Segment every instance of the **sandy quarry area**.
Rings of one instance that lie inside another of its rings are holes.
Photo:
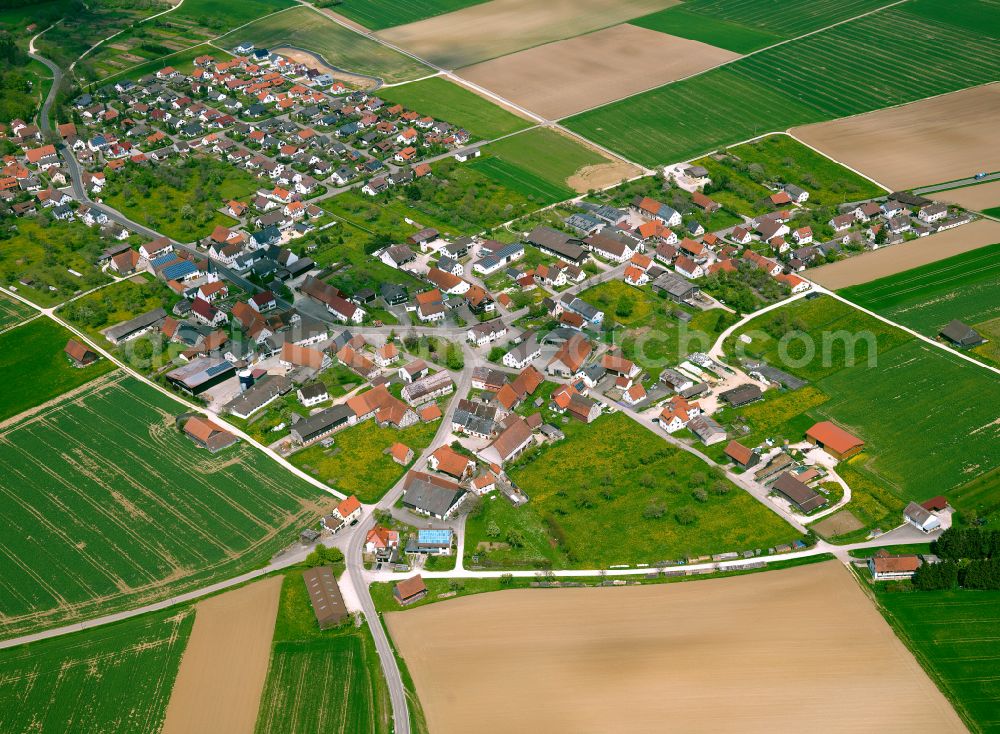
[[[527,589],[477,595],[386,615],[387,624],[411,673],[431,730],[437,734],[563,731],[579,734],[629,731],[765,733],[803,731],[923,734],[966,731],[957,715],[841,564],[833,562],[738,577],[664,585],[551,590]]]
[[[329,74],[335,79],[356,88],[363,89],[373,88],[377,82],[370,77],[361,76],[338,70],[320,61],[319,57],[309,52],[288,47],[279,47],[270,50],[296,62],[302,63],[323,73]]]
[[[713,46],[626,24],[536,47],[459,70],[459,75],[495,92],[548,119],[556,119],[664,84],[739,57],[739,55]]]
[[[996,121],[1000,115],[1000,84],[991,84],[897,107],[839,120],[793,128],[789,131],[799,139],[819,149],[829,156],[871,177],[890,189],[897,190],[944,182],[970,176],[981,171],[1000,170],[1000,147],[996,143]]]
[[[803,276],[830,289],[838,289],[867,282],[969,251],[985,245],[1000,243],[1000,223],[983,219],[951,230],[869,252],[834,263],[805,271]]]
[[[182,657],[177,679],[167,708],[163,734],[190,734],[194,732],[212,732],[216,734],[252,734],[256,723],[261,694],[266,676],[283,577],[275,576],[208,599],[198,604],[190,639]]]
[[[569,38],[613,25],[675,5],[679,0],[520,0],[493,0],[440,16],[380,31],[376,35],[446,69],[455,69],[554,41]]]
[[[1000,179],[986,183],[925,195],[929,198],[939,201],[957,204],[965,208],[973,210],[981,210],[1000,206]]]

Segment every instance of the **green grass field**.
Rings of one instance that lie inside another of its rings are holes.
[[[379,97],[391,103],[398,103],[409,109],[450,123],[468,130],[475,139],[491,139],[506,135],[530,126],[530,122],[502,108],[459,85],[440,77],[433,77],[411,83],[379,90]]]
[[[27,320],[38,313],[29,306],[21,302],[0,293],[0,331],[3,331]]]
[[[738,53],[746,53],[829,26],[889,4],[893,0],[794,0],[788,3],[781,0],[688,0],[681,5],[670,8],[632,22],[637,25],[726,48]]]
[[[786,135],[773,135],[754,142],[737,146],[728,150],[748,166],[759,166],[767,180],[796,183],[809,191],[808,204],[813,205],[828,206],[882,196],[889,193],[877,185]]]
[[[374,645],[367,627],[357,629],[351,624],[345,628],[322,631],[318,628],[300,569],[287,573],[284,578],[268,673],[261,700],[256,729],[259,734],[294,734],[320,731],[347,734],[354,732],[389,732],[390,726],[389,701]]]
[[[669,446],[660,437],[621,414],[603,417],[590,426],[567,426],[567,439],[536,452],[507,472],[531,499],[521,509],[502,508],[503,499],[484,501],[480,516],[467,525],[466,553],[470,553],[482,543],[501,543],[498,554],[485,553],[480,563],[536,567],[548,565],[571,567],[597,567],[675,559],[686,555],[763,548],[795,540],[797,532],[747,494],[735,487],[695,456]],[[508,532],[515,515],[519,533]],[[492,522],[499,532],[490,535]]]
[[[3,537],[0,591],[5,601],[0,630],[5,636],[64,624],[162,599],[265,564],[277,550],[294,540],[299,529],[315,522],[335,501],[243,443],[214,456],[198,448],[175,427],[174,416],[183,410],[177,402],[130,378],[104,380],[100,385],[5,429],[0,436],[0,474],[4,511],[0,525]]]
[[[330,7],[335,12],[359,23],[372,30],[378,30],[417,21],[451,12],[487,1],[488,0],[412,0],[405,3],[399,3],[394,0],[346,0]]]
[[[981,734],[1000,732],[1000,687],[996,684],[1000,668],[1000,639],[996,634],[996,626],[1000,619],[1000,592],[957,590],[953,591],[888,592],[879,590],[874,594],[880,610],[897,634],[935,681],[972,731]]]
[[[539,205],[546,205],[572,198],[576,192],[566,187],[552,182],[520,166],[502,158],[487,156],[476,160],[469,164],[474,170],[487,176],[506,188],[513,190]]]
[[[1000,70],[1000,52],[993,38],[973,28],[938,24],[906,11],[905,6],[884,10],[737,61],[721,68],[571,117],[564,123],[571,129],[634,160],[649,166],[688,158],[737,141],[800,124],[856,114],[993,81]],[[963,12],[978,0],[958,0],[950,5]],[[925,59],[921,65],[912,65],[912,58]],[[796,14],[780,13],[784,17],[794,18]]]
[[[864,468],[872,477],[903,500],[922,500],[937,494],[948,494],[960,510],[991,511],[1000,500],[995,483],[992,492],[977,492],[974,498],[951,493],[1000,466],[1000,455],[995,451],[998,434],[994,407],[1000,400],[1000,387],[990,373],[870,317],[828,296],[810,301],[799,301],[752,321],[739,332],[753,337],[743,351],[810,381],[831,399],[809,410],[810,417],[833,420],[867,441]],[[738,342],[734,337],[727,341],[727,352],[733,356]],[[781,337],[794,331],[800,336]]]
[[[608,159],[567,136],[548,129],[537,128],[488,145],[484,148],[485,152],[507,164],[517,167],[544,180],[568,193],[565,199],[576,194],[567,183],[567,179],[586,166],[606,164]]]
[[[6,732],[131,732],[152,734],[160,731],[173,685],[194,618],[193,610],[189,607],[145,615],[121,622],[52,639],[0,651],[0,728]]]
[[[296,5],[292,0],[241,0],[237,5],[227,0],[185,0],[177,9],[163,18],[173,21],[186,20],[211,27],[220,20],[228,28],[234,28],[266,15]]]
[[[742,54],[749,53],[779,42],[783,40],[780,36],[763,29],[759,29],[692,11],[685,8],[692,3],[684,3],[632,20],[630,24],[656,31],[701,42]]]
[[[383,452],[397,441],[406,444],[417,454],[429,444],[440,424],[419,422],[405,429],[381,428],[371,419],[334,434],[334,444],[329,448],[316,444],[294,454],[288,459],[296,466],[347,494],[355,494],[363,502],[376,502],[403,474],[406,469]]]
[[[194,68],[194,59],[202,55],[210,55],[221,61],[231,58],[230,54],[206,43],[191,48],[155,58],[147,62],[126,68],[116,72],[104,56],[110,55],[110,51],[105,51],[92,59],[88,58],[87,63],[95,69],[95,76],[100,76],[103,83],[111,83],[119,79],[138,79],[149,74],[154,74],[166,66],[170,66],[183,73],[190,73]]]
[[[933,338],[943,326],[955,318],[971,325],[979,324],[1000,317],[1000,244],[993,244],[893,275],[841,290],[839,294],[863,307],[878,313]]]
[[[11,417],[54,398],[114,369],[114,364],[104,359],[82,368],[73,367],[64,352],[67,341],[72,337],[72,333],[45,317],[0,334],[0,381],[11,388],[3,390],[0,400],[0,421]]]
[[[291,44],[319,54],[332,65],[348,71],[380,77],[390,83],[407,81],[433,73],[430,68],[402,54],[341,26],[320,13],[303,6],[253,23],[219,39],[216,44],[227,49],[247,40],[260,46],[273,48],[285,44]]]

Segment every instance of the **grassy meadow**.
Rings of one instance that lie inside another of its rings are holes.
[[[691,454],[671,447],[656,435],[620,413],[602,418],[588,426],[566,424],[567,439],[532,453],[508,469],[509,477],[531,497],[527,504],[517,509],[501,507],[506,500],[484,501],[478,517],[468,520],[466,546],[467,554],[493,543],[492,550],[480,550],[480,566],[509,565],[517,567],[607,567],[618,564],[652,563],[694,555],[766,548],[796,539],[796,532],[778,517]]]
[[[375,648],[367,627],[356,629],[350,621],[345,627],[321,631],[315,618],[300,569],[285,574],[272,645],[271,659],[259,709],[256,731],[260,734],[294,734],[319,731],[336,733],[363,732],[389,732],[391,717],[388,695]]]
[[[0,651],[0,729],[6,732],[142,732],[151,734],[160,731],[178,667],[194,621],[193,610],[189,607],[144,615],[121,622]]]
[[[318,443],[295,453],[288,459],[296,466],[347,494],[354,494],[364,503],[375,502],[402,477],[406,469],[383,452],[397,442],[402,442],[418,453],[429,445],[440,424],[419,422],[405,429],[381,428],[371,419],[333,434],[334,444],[327,449]]]
[[[322,13],[306,7],[296,7],[279,15],[259,20],[219,39],[216,44],[224,48],[230,48],[244,41],[250,41],[260,46],[272,48],[288,43],[321,55],[329,64],[347,71],[380,77],[390,83],[407,81],[433,73],[430,68],[411,58],[341,26]]]
[[[0,421],[4,420],[52,399],[113,370],[114,364],[104,359],[82,368],[73,367],[63,349],[73,334],[46,317],[42,317],[0,334],[0,380],[11,388],[3,391],[0,400]]]
[[[184,411],[176,401],[132,379],[110,380],[0,432],[0,490],[5,508],[0,531],[6,539],[0,573],[0,590],[5,602],[0,634],[12,635],[68,623],[156,601],[262,565],[334,504],[334,500],[243,443],[214,455],[198,448],[175,427],[174,416]]]
[[[530,126],[530,122],[502,108],[483,97],[457,84],[440,77],[432,77],[418,81],[379,90],[379,96],[388,102],[401,104],[406,108],[468,130],[474,139],[490,139],[507,135]]]

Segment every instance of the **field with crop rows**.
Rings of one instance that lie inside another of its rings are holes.
[[[326,16],[306,7],[299,7],[252,23],[218,40],[217,45],[227,49],[243,41],[250,41],[260,46],[273,48],[286,44],[296,46],[321,55],[329,64],[347,71],[381,77],[387,82],[402,82],[430,74],[430,68],[402,54],[343,27]]]
[[[1000,620],[1000,592],[958,590],[908,593],[882,591],[876,594],[879,608],[897,634],[928,671],[971,729],[982,734],[1000,732],[1000,689],[997,685],[998,662],[1000,658],[1000,639],[996,634],[997,624]]]
[[[10,328],[24,321],[37,313],[34,309],[16,300],[5,295],[0,294],[0,331]]]
[[[566,180],[586,166],[594,166],[609,163],[608,159],[567,136],[544,128],[537,128],[484,146],[483,151],[511,166],[515,166],[561,190],[561,200],[575,195]],[[510,185],[528,195],[532,192]]]
[[[0,730],[7,732],[38,732],[42,734],[70,732],[128,732],[152,734],[160,730],[181,657],[188,639],[194,617],[190,607],[145,615],[118,623],[0,651]]]
[[[244,444],[215,455],[200,450],[175,427],[174,416],[182,410],[177,402],[130,378],[109,378],[0,432],[0,495],[5,508],[0,524],[4,544],[0,548],[0,596],[4,600],[0,634],[7,635],[78,620],[154,601],[262,565],[278,550],[294,539],[297,529],[312,522],[335,501]]]
[[[931,337],[953,318],[972,325],[1000,317],[1000,244],[994,244],[864,284],[843,289],[840,294],[857,304]]]
[[[830,400],[812,409],[810,415],[835,421],[867,441],[865,468],[903,500],[921,500],[936,494],[948,494],[1000,467],[996,446],[1000,435],[994,406],[1000,402],[1000,386],[988,371],[914,338],[827,296],[813,301],[800,301],[751,321],[739,332],[753,337],[745,352],[814,383]],[[974,508],[959,494],[952,498],[960,509],[989,509],[999,499],[996,485],[992,491],[977,495]],[[728,351],[733,352],[738,342],[735,338],[727,342]]]
[[[716,70],[569,118],[566,126],[581,134],[647,166],[679,160],[770,131],[783,130],[793,125],[851,115],[993,81],[1000,72],[1000,49],[993,38],[969,28],[930,22],[904,8],[891,8],[742,59]],[[959,9],[976,0],[958,0]]]
[[[377,734],[388,731],[388,701],[376,653],[367,628],[356,629],[351,622],[345,627],[323,631],[319,630],[300,571],[292,571],[284,578],[268,673],[262,696],[256,728],[259,734],[305,734],[313,732],[329,732],[333,734],[350,734],[354,732],[370,732]]]
[[[487,176],[503,186],[522,195],[539,205],[547,205],[571,198],[576,194],[573,190],[550,181],[526,169],[503,158],[488,156],[475,160],[470,164],[473,169]]]

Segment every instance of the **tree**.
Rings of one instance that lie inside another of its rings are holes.
[[[692,493],[692,497],[698,502],[703,503],[707,501],[708,497],[708,493],[702,488],[697,488]]]
[[[665,514],[667,509],[663,503],[659,502],[652,502],[643,510],[643,518],[649,520],[662,518]]]
[[[920,590],[931,590],[952,589],[957,585],[958,577],[958,569],[957,564],[947,561],[935,564],[923,563],[917,569],[912,578],[913,586]]]
[[[305,560],[305,564],[309,567],[313,567],[327,565],[338,567],[344,563],[344,555],[340,549],[333,547],[327,547],[319,543],[313,552],[308,555]]]
[[[492,362],[500,362],[507,352],[500,346],[494,346],[490,351],[488,355],[487,359]]]
[[[693,508],[689,507],[682,507],[674,513],[674,517],[678,524],[685,526],[693,524],[697,519],[697,514]]]
[[[499,525],[495,521],[491,520],[487,525],[486,529],[486,533],[488,537],[500,537],[501,531]]]

